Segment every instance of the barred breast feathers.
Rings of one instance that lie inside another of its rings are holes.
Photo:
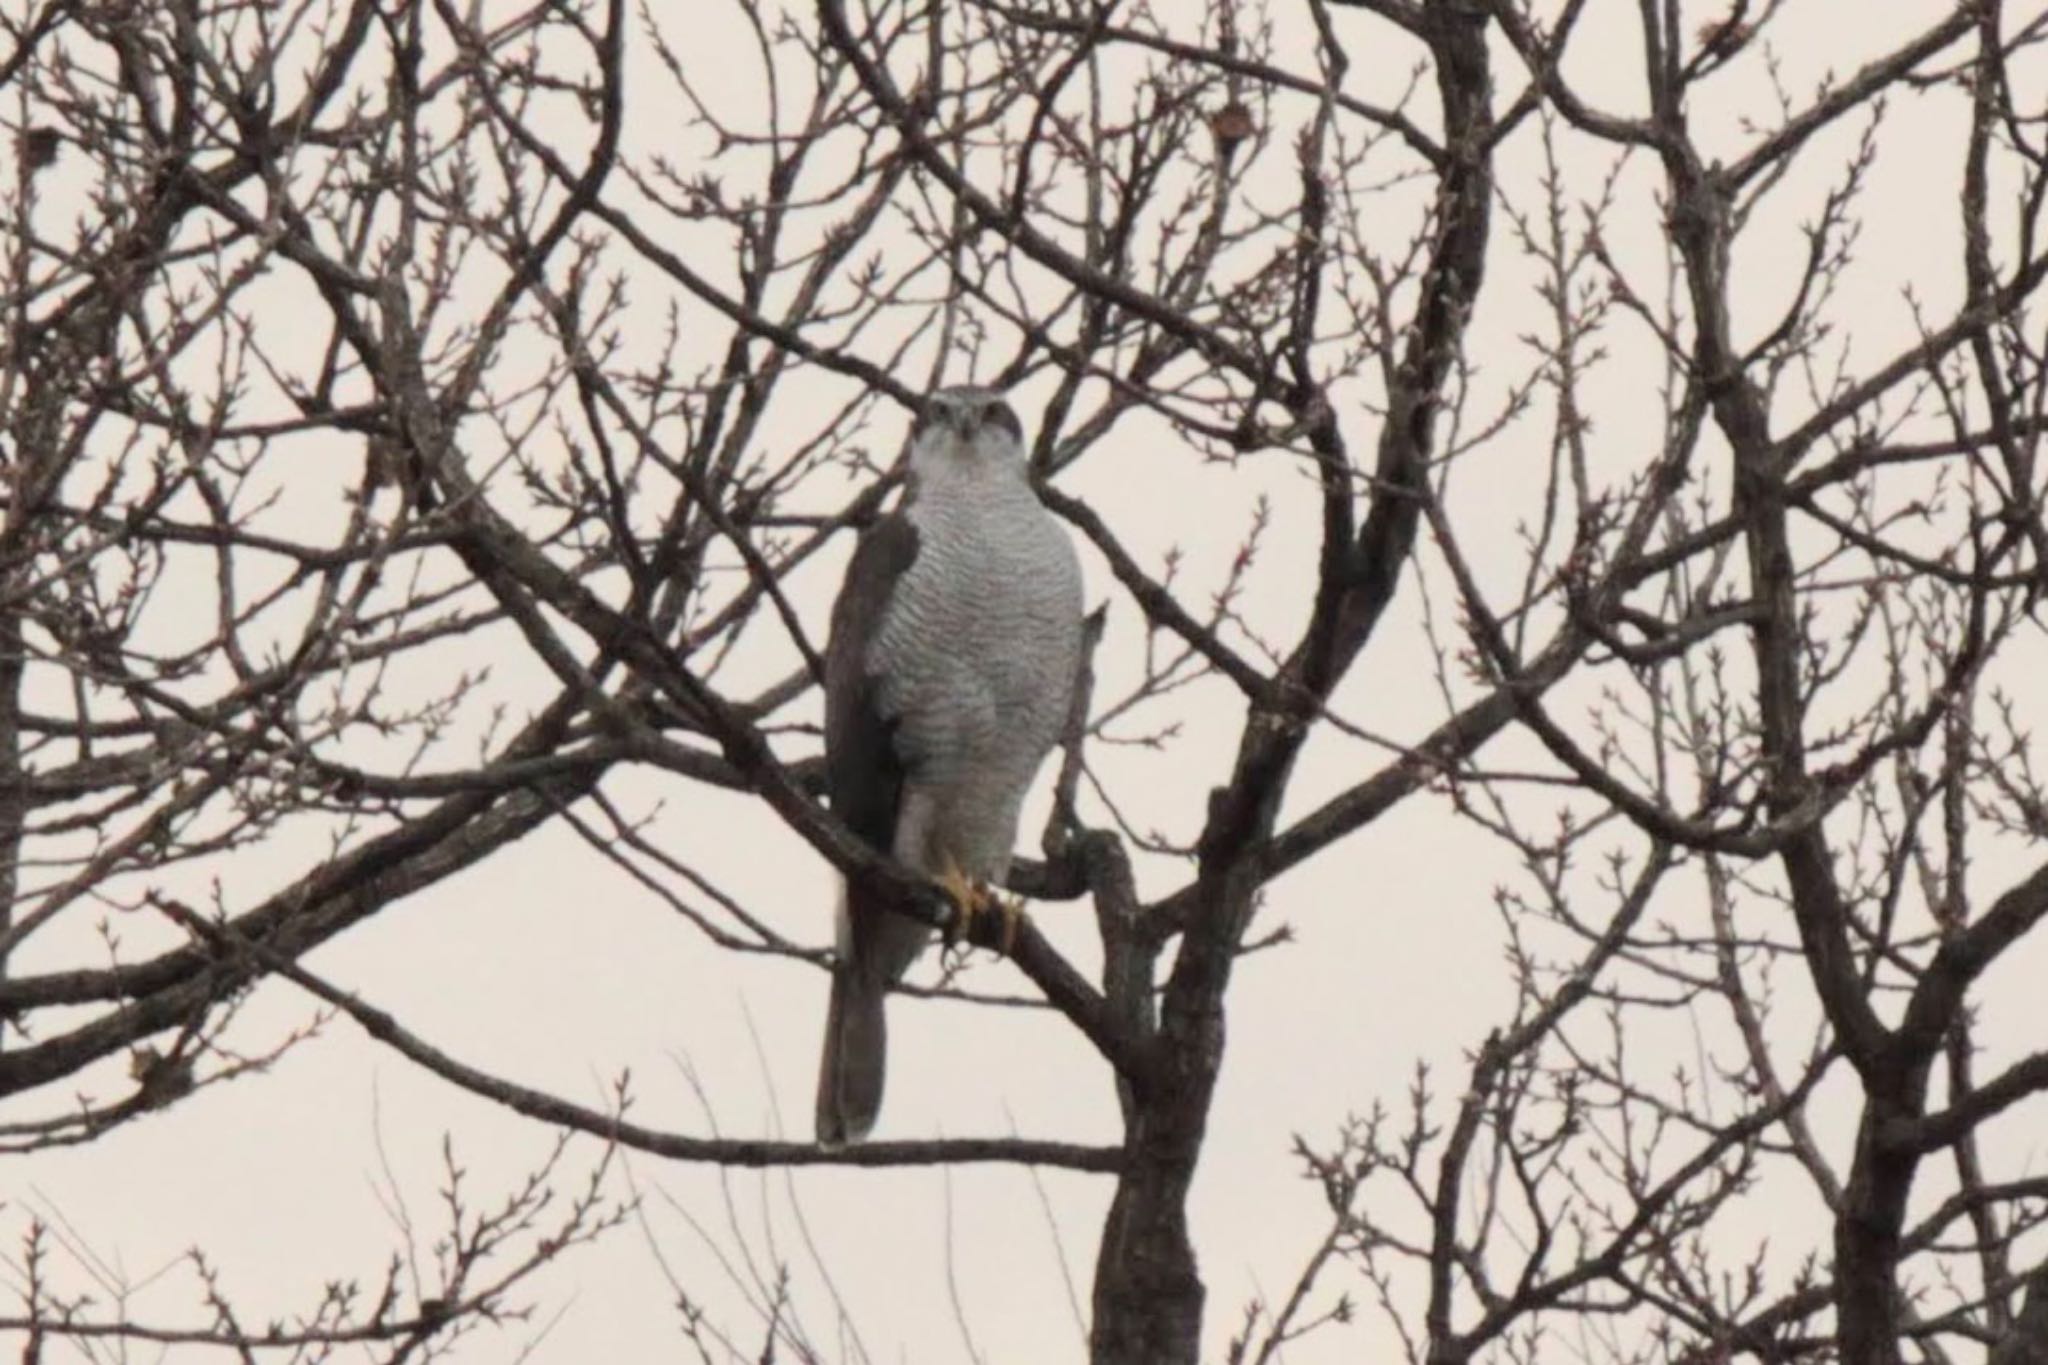
[[[871,666],[877,674],[902,680],[894,705],[913,731],[927,725],[963,734],[982,759],[1002,758],[1004,767],[1022,768],[1025,782],[1060,734],[1077,668],[1082,599],[1078,561],[1067,533],[1031,490],[1021,467],[956,471],[952,476],[923,482],[907,511],[918,527],[921,552],[898,587],[876,640]]]

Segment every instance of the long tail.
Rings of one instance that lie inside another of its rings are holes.
[[[815,1115],[816,1136],[819,1143],[834,1147],[862,1139],[874,1125],[881,1101],[885,1071],[886,1039],[884,1004],[888,988],[860,963],[844,961],[833,971]]]

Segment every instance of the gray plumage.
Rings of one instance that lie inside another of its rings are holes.
[[[1080,661],[1083,587],[1072,542],[1031,489],[1020,422],[999,394],[958,386],[932,394],[910,438],[910,489],[901,507],[862,536],[833,610],[825,680],[828,793],[834,809],[865,842],[933,878],[953,867],[976,882],[997,883],[1007,874],[1023,800],[1066,720]],[[890,911],[850,884],[842,901],[816,1113],[817,1139],[830,1145],[860,1139],[880,1108],[885,1058],[884,998],[928,943],[929,927]]]

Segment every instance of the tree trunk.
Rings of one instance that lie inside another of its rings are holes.
[[[1127,1160],[1101,1238],[1094,1290],[1090,1365],[1197,1365],[1205,1291],[1199,1277],[1187,1222],[1186,1203],[1201,1150],[1224,1047],[1224,1000],[1237,943],[1250,908],[1253,878],[1234,874],[1219,881],[1191,921],[1160,1003],[1160,1025],[1150,1048],[1153,1064],[1144,1084],[1130,1087],[1125,1119]]]
[[[1889,1109],[1873,1100],[1867,1108],[1857,1143],[1857,1153],[1835,1229],[1837,1314],[1842,1365],[1899,1365],[1899,1338],[1903,1323],[1895,1279],[1906,1203],[1917,1158],[1881,1153],[1876,1139]]]
[[[1193,1365],[1198,1360],[1205,1290],[1198,1275],[1185,1213],[1199,1136],[1191,1144],[1175,1130],[1172,1114],[1145,1109],[1126,1141],[1133,1163],[1120,1178],[1101,1239],[1094,1289],[1090,1359],[1093,1365]],[[1159,1106],[1171,1112],[1184,1106]]]

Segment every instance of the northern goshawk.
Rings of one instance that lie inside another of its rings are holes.
[[[1022,803],[1045,756],[1061,737],[1079,667],[1083,631],[1081,570],[1070,538],[1032,491],[1019,418],[997,392],[954,386],[932,394],[910,432],[908,489],[898,509],[862,534],[833,609],[825,668],[826,754],[829,796],[833,810],[871,847],[938,881],[969,916],[1008,871]],[[931,930],[849,883],[843,896],[816,1111],[816,1138],[827,1145],[857,1140],[871,1129],[881,1101],[885,1061],[884,998],[928,943]]]

